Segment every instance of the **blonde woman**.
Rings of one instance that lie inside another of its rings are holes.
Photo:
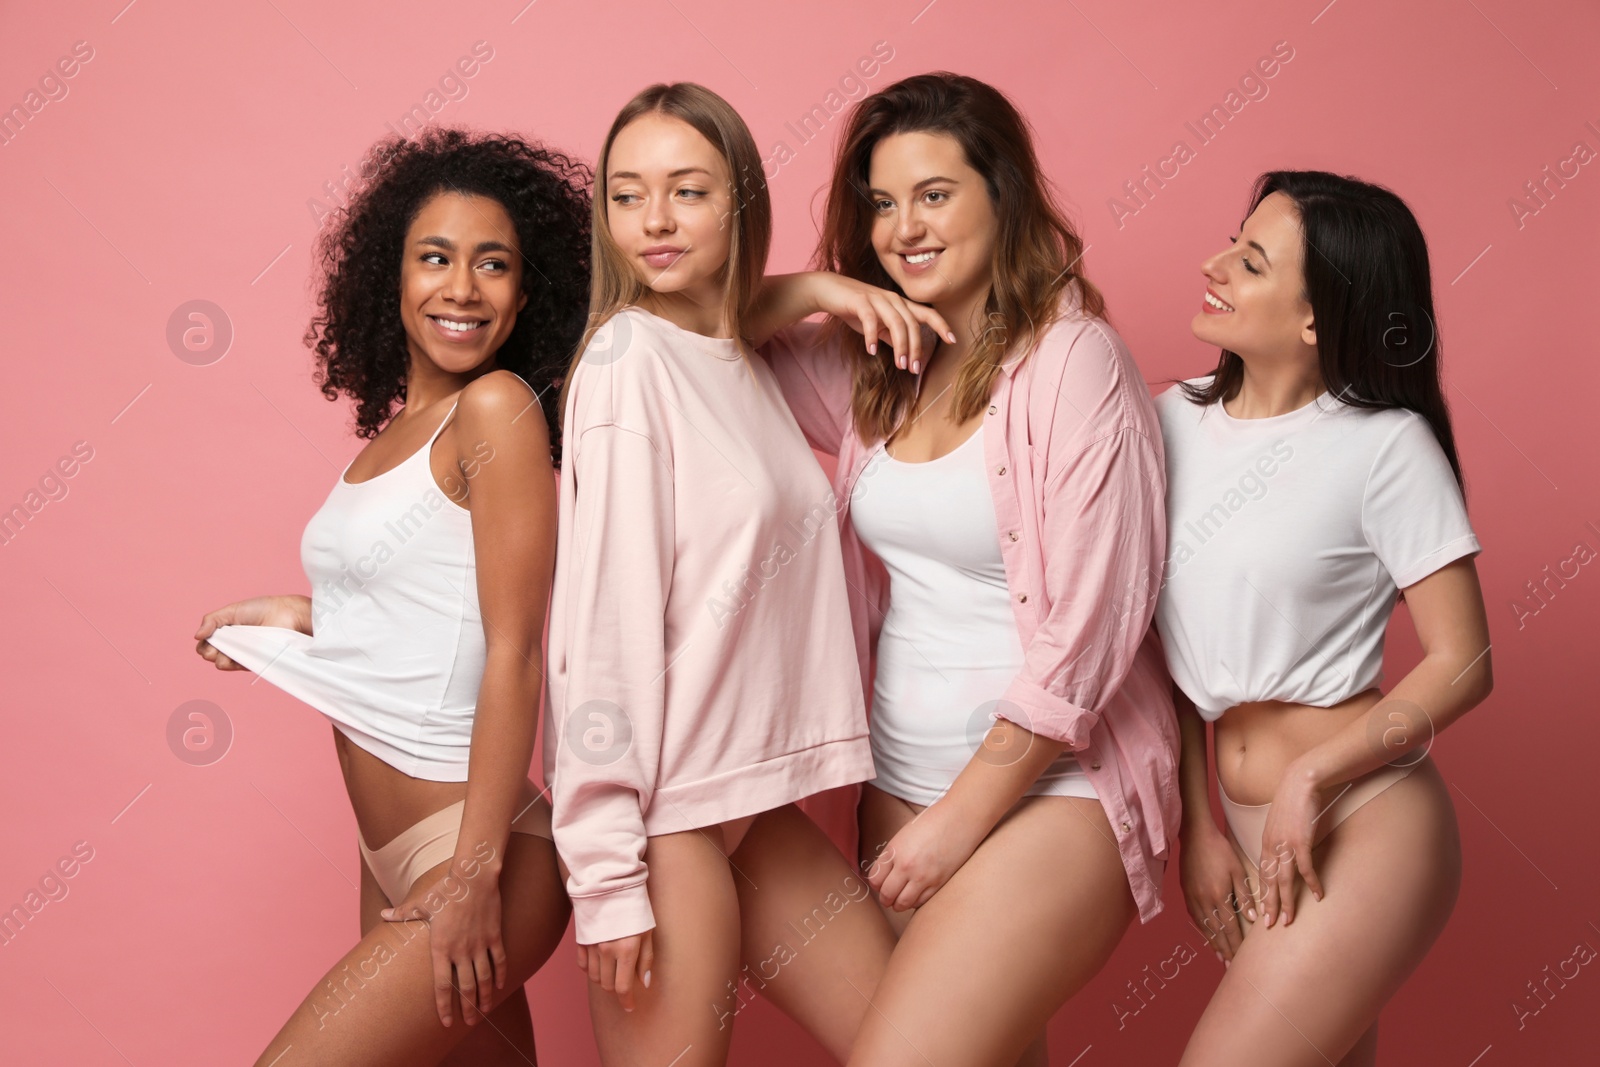
[[[759,157],[745,124],[725,101],[697,84],[649,86],[622,109],[606,137],[596,170],[591,324],[564,383],[559,543],[551,610],[546,768],[552,782],[554,831],[575,913],[579,966],[588,973],[592,1020],[603,1063],[722,1064],[739,1010],[762,995],[804,1025],[836,1059],[845,1060],[892,947],[891,930],[850,865],[795,802],[811,794],[871,777],[872,761],[830,490],[765,361],[741,339],[765,264],[772,218]]]

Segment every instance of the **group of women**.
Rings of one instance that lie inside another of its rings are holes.
[[[364,185],[322,241],[320,309],[308,332],[325,396],[353,398],[364,447],[307,526],[301,548],[312,595],[255,597],[205,615],[197,651],[221,669],[251,669],[328,715],[359,830],[362,937],[295,1009],[258,1063],[526,1063],[536,1058],[524,986],[574,923],[596,1041],[605,1064],[723,1064],[738,1011],[763,996],[849,1065],[1046,1063],[1045,1023],[1104,967],[1132,922],[1157,916],[1170,841],[1178,839],[1186,910],[1226,969],[1183,1052],[1183,1065],[1374,1063],[1379,1011],[1443,930],[1458,891],[1461,861],[1453,807],[1427,745],[1492,688],[1487,631],[1441,373],[1426,244],[1412,213],[1384,187],[1315,170],[1264,173],[1232,243],[1206,259],[1193,335],[1221,350],[1215,369],[1152,396],[1082,262],[1084,247],[1041,172],[1027,122],[1002,93],[974,78],[937,72],[903,79],[855,104],[842,132],[811,272],[766,275],[773,212],[750,130],[722,98],[693,82],[649,86],[618,113],[593,168],[523,139],[446,129],[375,148]],[[845,857],[799,802],[860,782],[855,855]],[[1381,692],[1383,635],[1398,596],[1406,601],[1424,656]],[[544,790],[528,779],[542,699]],[[1224,826],[1212,818],[1208,722]]]

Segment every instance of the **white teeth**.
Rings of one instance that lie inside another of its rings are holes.
[[[434,317],[434,321],[439,323],[446,328],[455,332],[468,332],[477,328],[483,325],[482,321],[477,322],[463,323]]]
[[[1208,292],[1204,294],[1205,302],[1209,305],[1224,311],[1232,311],[1235,309]]]
[[[938,253],[934,251],[930,251],[911,255],[906,257],[906,261],[910,264],[918,264],[931,261]]]

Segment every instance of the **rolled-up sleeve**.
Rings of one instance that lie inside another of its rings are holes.
[[[1045,491],[1043,536],[1045,548],[1044,582],[1049,608],[1025,651],[1023,668],[1008,689],[999,712],[1005,718],[1008,703],[1022,710],[1019,725],[1078,749],[1085,746],[1096,721],[1129,672],[1152,621],[1165,547],[1164,472],[1160,452],[1137,430],[1123,428],[1086,446],[1056,473]]]
[[[567,460],[568,476],[575,477],[575,506],[565,550],[574,553],[566,663],[565,706],[558,709],[560,735],[554,773],[553,834],[559,851],[571,874],[566,885],[574,907],[577,943],[593,944],[643,932],[655,926],[646,884],[644,811],[649,807],[657,779],[664,711],[665,611],[672,576],[674,539],[673,476],[669,465],[646,434],[607,423],[584,428]]]
[[[1067,347],[1060,381],[1034,384],[1034,422],[1046,417],[1051,425],[1037,486],[1043,603],[1037,627],[1025,646],[1023,664],[996,713],[1079,751],[1089,743],[1091,731],[1126,679],[1150,629],[1161,580],[1166,540],[1164,451],[1155,410],[1142,379],[1119,337],[1097,322],[1088,322],[1056,342]]]

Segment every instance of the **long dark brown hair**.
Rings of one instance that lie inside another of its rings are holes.
[[[1312,308],[1322,384],[1340,402],[1361,408],[1405,408],[1427,420],[1464,492],[1464,484],[1441,380],[1441,347],[1433,301],[1429,257],[1425,238],[1411,210],[1398,195],[1382,186],[1329,172],[1280,170],[1263,173],[1255,182],[1247,218],[1270,193],[1281,192],[1296,204],[1303,233],[1303,295]],[[1192,402],[1207,405],[1234,398],[1243,383],[1244,364],[1237,354],[1223,349],[1211,380],[1200,386],[1178,383]]]
[[[994,379],[1020,340],[1030,347],[1061,311],[1062,298],[1071,286],[1084,315],[1105,317],[1104,297],[1082,273],[1083,241],[1058,205],[1040,168],[1028,122],[1004,94],[980,80],[947,72],[934,72],[905,78],[862,100],[850,114],[837,157],[828,198],[823,233],[812,266],[897,292],[901,291],[879,261],[871,240],[874,217],[869,178],[872,151],[883,138],[899,133],[922,132],[951,135],[962,148],[966,162],[983,176],[998,222],[991,286],[984,311],[988,326],[975,341],[953,384],[953,418],[965,422],[987,405]],[[916,376],[896,368],[891,345],[880,343],[875,357],[846,344],[858,362],[852,398],[855,423],[864,443],[891,435],[914,400]]]

